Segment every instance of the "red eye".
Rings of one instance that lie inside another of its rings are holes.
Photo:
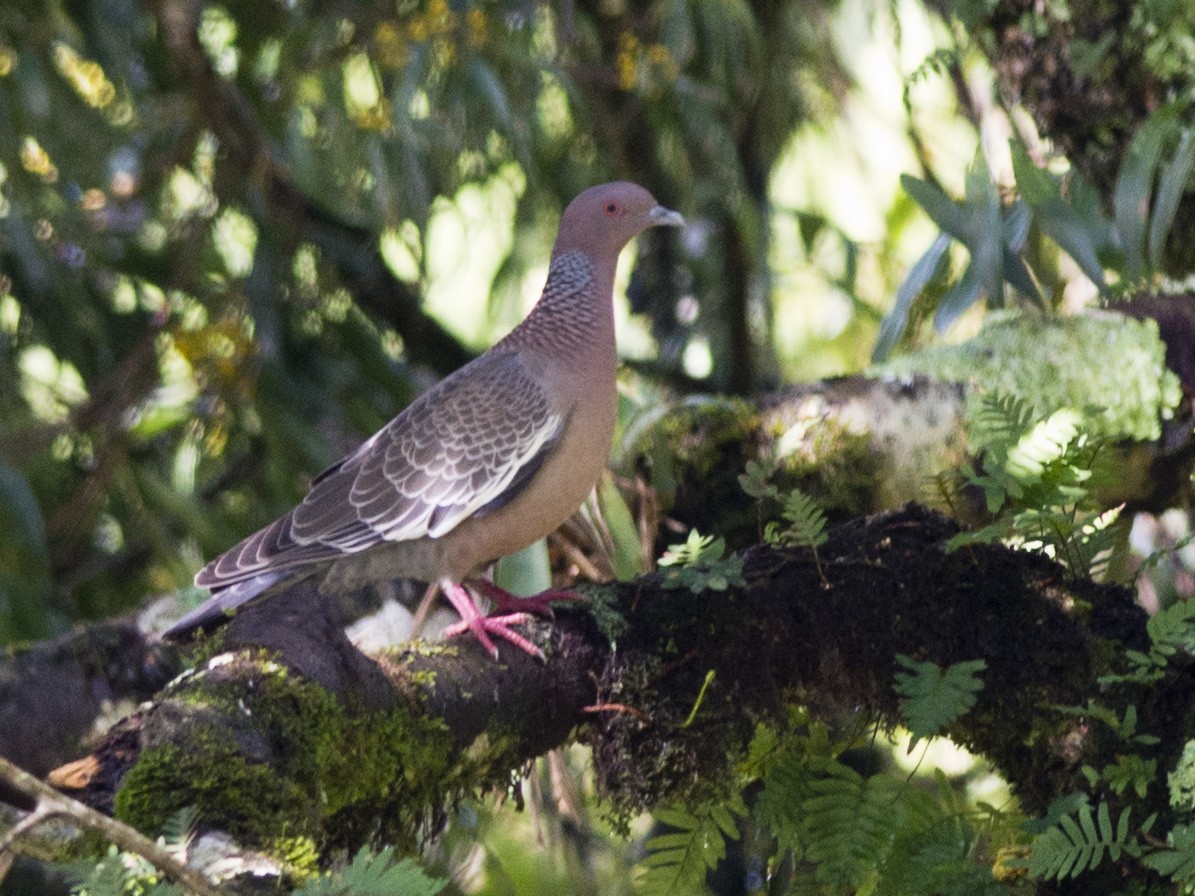
[[[621,208],[617,202],[610,202],[605,207],[605,212],[607,215],[612,217],[621,214]]]

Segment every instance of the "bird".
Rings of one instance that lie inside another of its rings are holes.
[[[223,622],[239,606],[274,595],[300,580],[318,576],[319,592],[330,593],[401,578],[436,584],[462,618],[444,631],[448,637],[468,632],[497,660],[496,637],[542,659],[541,650],[513,627],[528,620],[524,608],[542,612],[545,600],[516,598],[476,575],[477,570],[546,536],[571,516],[586,499],[605,467],[613,438],[617,409],[613,286],[620,251],[640,232],[655,226],[682,227],[683,216],[659,204],[645,187],[621,180],[591,187],[577,195],[562,214],[542,294],[523,321],[492,347],[429,388],[361,446],[315,477],[301,503],[199,569],[194,582],[212,595],[163,633],[176,641]],[[489,598],[499,611],[487,617],[480,611],[467,585]],[[561,592],[544,592],[547,599],[561,597]]]

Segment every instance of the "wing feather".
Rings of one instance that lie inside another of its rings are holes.
[[[214,590],[268,571],[286,569],[362,551],[381,542],[442,537],[472,515],[492,512],[512,500],[529,482],[560,438],[566,417],[553,410],[541,382],[528,372],[519,355],[510,352],[483,356],[430,389],[352,454],[320,474],[299,506],[217,558],[197,574],[196,583]]]

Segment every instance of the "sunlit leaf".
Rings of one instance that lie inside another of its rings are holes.
[[[1166,141],[1174,132],[1176,121],[1173,109],[1167,108],[1151,115],[1138,130],[1130,143],[1119,173],[1113,198],[1116,224],[1125,258],[1126,269],[1130,278],[1137,279],[1144,275],[1146,268],[1146,240],[1152,190],[1162,152]]]
[[[907,326],[909,313],[913,303],[938,272],[950,246],[950,237],[942,232],[913,266],[899,288],[893,307],[882,321],[878,340],[872,355],[872,362],[883,361],[889,356]]]
[[[1166,238],[1169,233],[1186,187],[1195,158],[1195,132],[1190,128],[1184,128],[1181,133],[1176,151],[1169,161],[1163,166],[1149,225],[1149,259],[1151,267],[1157,270],[1161,263],[1161,257]]]

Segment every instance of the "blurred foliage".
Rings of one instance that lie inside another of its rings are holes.
[[[973,336],[986,309],[1027,299],[1028,312],[992,318],[980,338],[921,357],[1031,401],[1039,423],[1062,407],[1100,404],[1105,436],[1155,437],[1159,414],[1122,420],[1117,396],[1151,394],[1160,413],[1177,402],[1178,383],[1159,374],[1161,344],[1137,324],[1053,321],[1105,294],[1191,275],[1195,259],[1189,180],[1195,157],[1189,114],[1195,81],[1192,5],[1178,0],[984,0],[575,0],[417,0],[270,4],[189,0],[0,3],[0,645],[50,635],[77,621],[135,608],[150,595],[187,586],[198,564],[295,503],[313,475],[518,318],[538,287],[560,209],[584,186],[619,176],[639,181],[690,220],[682,234],[646,234],[624,291],[640,321],[620,321],[622,344],[654,404],[666,389],[748,393],[797,377],[857,370],[876,357],[932,339],[932,325]],[[1091,771],[1090,788],[1027,828],[1015,807],[997,810],[973,798],[974,767],[956,779],[860,774],[844,758],[872,734],[836,735],[804,717],[786,731],[761,731],[740,770],[749,806],[672,808],[673,832],[623,845],[593,816],[591,782],[576,760],[548,759],[532,782],[534,823],[506,808],[465,808],[427,862],[454,892],[629,892],[636,849],[672,893],[698,892],[710,860],[740,849],[758,887],[866,888],[878,893],[985,892],[1024,885],[1026,849],[1036,846],[1036,873],[1059,878],[1130,848],[1174,882],[1191,878],[1195,825],[1147,831],[1145,813],[1108,813],[1103,795],[1134,792],[1146,760],[1128,734],[1121,764]],[[1190,615],[1171,612],[1144,661],[1127,664],[1120,685],[1145,688],[1191,640]],[[822,523],[803,495],[768,492],[766,470],[747,477],[784,518],[772,535],[816,548]],[[622,573],[650,562],[626,505],[605,485],[604,510]],[[1175,551],[1152,583],[1163,602],[1192,591],[1190,567]],[[696,544],[675,575],[714,586],[733,577]],[[1018,370],[983,370],[984,340],[1012,339],[1027,350]],[[1106,398],[1074,401],[1102,384],[1108,356],[1121,362]],[[363,853],[354,864],[363,879],[399,872]],[[1044,463],[1078,473],[1067,439]],[[1155,539],[1185,547],[1186,518]],[[1102,348],[1080,365],[1074,335]],[[542,563],[511,570],[512,577],[540,578]],[[1011,426],[1008,456],[1029,436]],[[757,824],[764,846],[737,833]]]
[[[184,584],[198,563],[295,502],[310,476],[380,425],[430,380],[454,368],[517,317],[544,263],[559,211],[577,191],[603,178],[636,178],[695,220],[681,245],[655,235],[644,243],[628,290],[634,309],[648,313],[659,375],[685,385],[745,391],[774,376],[769,329],[767,177],[824,78],[845,83],[823,38],[831,4],[812,6],[669,2],[623,6],[515,2],[292,5],[95,2],[0,7],[0,426],[5,465],[4,511],[20,523],[5,530],[0,630],[6,639],[42,636],[72,619],[107,615]],[[487,257],[488,270],[469,269],[470,255]]]
[[[984,298],[990,307],[1003,307],[1007,294],[1017,294],[1028,306],[1043,310],[1048,306],[1028,256],[1040,255],[1040,246],[1027,244],[1035,225],[1034,243],[1038,244],[1044,234],[1069,256],[1102,295],[1128,295],[1169,272],[1164,251],[1195,162],[1195,131],[1183,123],[1178,104],[1169,105],[1152,114],[1136,132],[1116,179],[1112,217],[1102,211],[1097,193],[1076,170],[1057,178],[1035,165],[1022,142],[1012,141],[1009,152],[1016,181],[1015,194],[1002,199],[985,161],[979,156],[967,173],[965,198],[960,203],[949,198],[936,184],[907,175],[901,181],[911,196],[942,230],[900,287],[894,306],[884,320],[872,359],[883,362],[905,330],[912,305],[942,272],[951,238],[965,246],[970,259],[959,277],[936,297],[935,329],[945,331],[969,308]],[[1054,308],[1062,301],[1060,291],[1049,297]]]

